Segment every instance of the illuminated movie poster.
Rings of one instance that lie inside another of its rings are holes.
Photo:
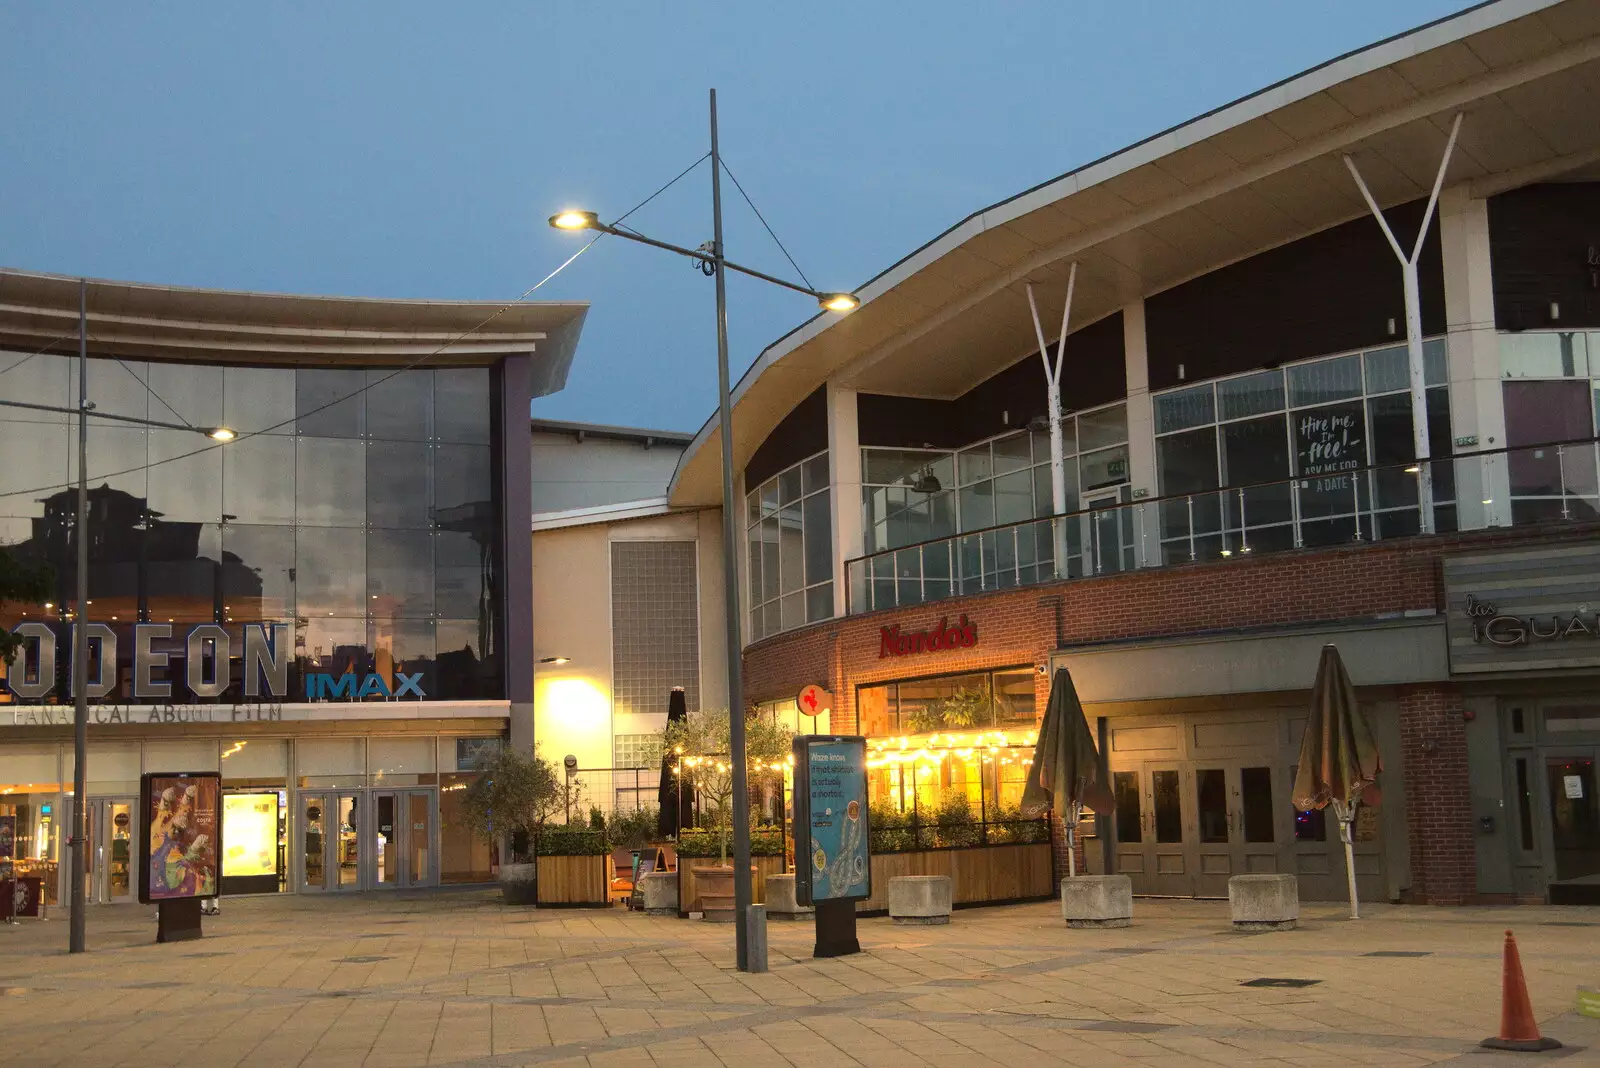
[[[870,838],[864,738],[843,736],[811,736],[796,739],[795,821],[797,890],[804,903],[867,898],[871,893]]]
[[[140,901],[146,903],[189,898],[215,897],[218,893],[218,859],[221,853],[220,776],[215,773],[146,773],[141,780],[141,801],[146,817],[149,838],[141,855]]]
[[[230,793],[223,796],[223,822],[226,833],[227,846],[222,855],[222,874],[226,879],[278,875],[278,796],[276,792],[265,793]]]

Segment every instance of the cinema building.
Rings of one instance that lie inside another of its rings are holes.
[[[490,880],[491,851],[450,828],[456,801],[485,749],[532,738],[529,399],[562,388],[587,306],[384,301],[197,290],[97,281],[86,283],[88,354],[88,602],[75,605],[79,279],[6,271],[0,280],[0,538],[22,560],[52,565],[55,593],[43,604],[4,604],[0,624],[28,638],[0,694],[0,816],[15,817],[17,869],[44,877],[49,901],[60,901],[73,801],[71,626],[88,621],[90,900],[131,900],[130,847],[142,830],[135,800],[142,771],[220,771],[224,788],[224,891],[310,893]],[[218,444],[207,431],[228,427],[236,439]]]
[[[812,320],[767,348],[737,386],[732,447],[740,473],[746,701],[787,715],[804,685],[832,694],[832,727],[874,740],[874,805],[929,820],[951,807],[1002,823],[1015,805],[1053,666],[1069,668],[1101,744],[1118,805],[1083,824],[1088,868],[1128,873],[1139,894],[1220,897],[1233,873],[1296,872],[1308,900],[1343,896],[1344,862],[1334,822],[1291,805],[1290,786],[1320,647],[1338,646],[1383,749],[1382,805],[1363,808],[1355,829],[1355,869],[1364,897],[1400,902],[1600,901],[1600,493],[1596,452],[1600,349],[1600,7],[1580,0],[1498,0],[1340,58],[974,213],[868,282],[857,313]],[[674,509],[714,508],[720,497],[715,419],[689,444],[668,491]],[[1049,389],[1040,344],[1054,362],[1071,291],[1059,378],[1062,499],[1053,486]],[[1402,258],[1416,264],[1409,303]]]

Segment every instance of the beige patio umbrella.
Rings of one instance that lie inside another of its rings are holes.
[[[1357,701],[1353,686],[1335,645],[1323,646],[1292,792],[1292,803],[1300,810],[1334,807],[1344,849],[1352,919],[1360,917],[1353,861],[1352,825],[1358,803],[1378,804],[1381,795],[1375,779],[1382,769],[1379,749]]]
[[[1086,804],[1098,813],[1111,811],[1113,798],[1099,776],[1099,758],[1096,744],[1069,673],[1066,668],[1058,668],[1053,678],[1048,705],[1040,728],[1035,751],[1021,802],[1023,815],[1032,818],[1051,808],[1063,821],[1067,840],[1070,876],[1075,877],[1075,829]]]

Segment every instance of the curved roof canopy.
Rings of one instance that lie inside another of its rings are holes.
[[[1600,5],[1587,0],[1495,0],[1323,64],[969,216],[856,290],[863,305],[845,318],[815,317],[764,350],[734,390],[734,458],[741,466],[794,405],[826,381],[869,392],[952,399],[1037,348],[1023,285],[1032,281],[1047,319],[1062,306],[1068,263],[1079,262],[1072,318],[1076,326],[1220,266],[1365,214],[1366,208],[1341,159],[1351,153],[1381,206],[1428,196],[1455,113],[1466,114],[1446,181],[1485,196],[1531,182],[1600,174]],[[676,507],[720,504],[719,435],[714,418],[701,429],[680,464],[669,498]]]
[[[512,302],[424,301],[312,296],[188,288],[91,279],[87,281],[87,324],[90,354],[158,360],[273,365],[405,366],[426,356],[428,366],[485,365],[507,354],[534,353],[533,392],[538,397],[563,388],[588,306],[585,302]],[[76,352],[80,278],[0,268],[0,348]]]

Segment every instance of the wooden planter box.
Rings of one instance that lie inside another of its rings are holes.
[[[609,907],[610,857],[605,855],[583,856],[538,856],[537,861],[537,904],[542,907]]]
[[[678,860],[679,898],[679,918],[687,918],[689,912],[702,911],[699,901],[695,875],[692,869],[696,865],[717,866],[719,857],[696,858],[680,856]],[[765,880],[768,875],[781,873],[784,867],[783,858],[778,856],[754,856],[751,861],[755,871],[753,890],[753,903],[765,903]]]
[[[947,876],[951,878],[954,906],[1005,903],[1052,898],[1053,882],[1051,844],[1041,843],[998,845],[872,855],[872,897],[857,902],[857,912],[887,912],[889,880],[898,876]]]

